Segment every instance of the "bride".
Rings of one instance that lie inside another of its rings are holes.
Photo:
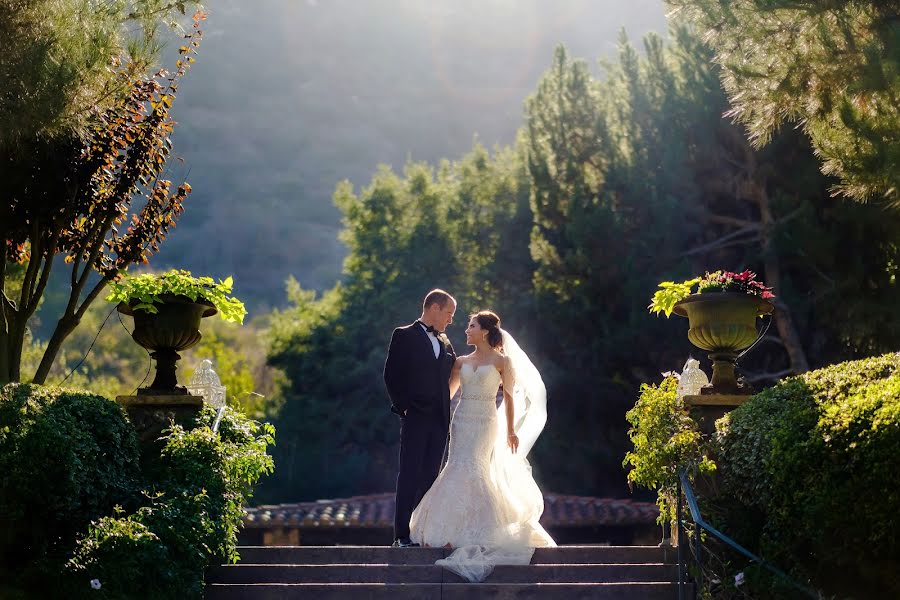
[[[457,360],[450,377],[451,397],[461,385],[461,398],[451,420],[448,462],[412,514],[410,524],[411,540],[425,546],[455,548],[449,557],[435,562],[471,581],[483,581],[497,564],[529,564],[535,547],[557,546],[538,521],[543,511],[543,495],[534,480],[526,457],[546,422],[546,390],[537,370],[512,337],[500,327],[500,318],[492,311],[481,311],[471,316],[466,331],[466,343],[475,347],[474,352]],[[495,398],[502,383],[503,401],[498,409]]]

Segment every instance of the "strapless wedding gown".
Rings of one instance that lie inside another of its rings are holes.
[[[535,548],[557,545],[538,522],[543,509],[543,497],[531,474],[530,466],[523,455],[513,454],[506,445],[506,431],[499,432],[496,398],[501,381],[500,373],[491,364],[476,368],[465,362],[460,370],[461,398],[451,420],[448,462],[412,514],[410,525],[411,539],[420,544],[435,547],[451,546],[455,549],[451,556],[436,562],[471,581],[483,581],[497,564],[529,564]]]

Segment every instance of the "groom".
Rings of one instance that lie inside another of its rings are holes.
[[[443,331],[451,322],[458,303],[444,290],[434,289],[425,296],[421,317],[410,325],[396,328],[392,335],[384,370],[384,379],[391,402],[391,411],[401,416],[399,471],[397,480],[393,547],[417,546],[410,539],[409,525],[412,512],[438,475],[448,437],[450,414],[449,378],[456,356]]]

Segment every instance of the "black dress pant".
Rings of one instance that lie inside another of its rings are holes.
[[[394,538],[408,538],[410,534],[410,519],[413,511],[439,474],[448,438],[448,426],[445,420],[434,414],[423,414],[410,410],[402,420],[400,440],[399,469],[397,480],[394,526]]]

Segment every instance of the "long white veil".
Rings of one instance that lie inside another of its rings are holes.
[[[536,546],[554,545],[551,538],[538,523],[544,508],[543,495],[536,483],[527,456],[543,430],[547,417],[547,392],[539,371],[511,335],[505,330],[501,329],[504,353],[509,357],[513,371],[512,379],[514,383],[511,393],[514,411],[514,430],[519,439],[518,451],[513,454],[507,443],[507,422],[505,402],[509,401],[505,392],[503,402],[498,408],[498,431],[491,463],[492,474],[506,496],[512,501],[518,512],[517,523],[527,524],[531,539],[529,545]]]

